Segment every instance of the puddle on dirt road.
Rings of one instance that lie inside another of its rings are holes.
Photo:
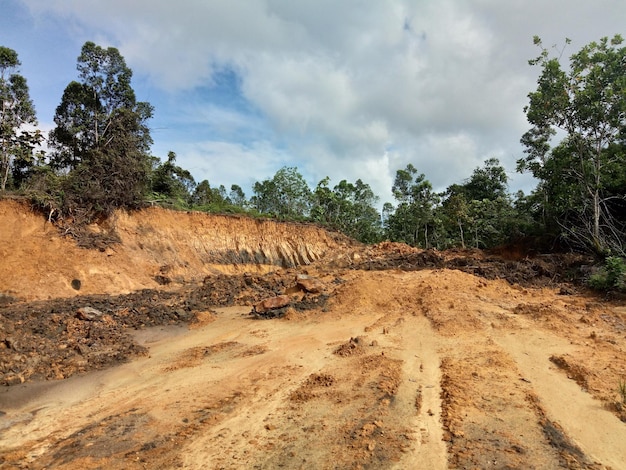
[[[107,377],[118,368],[117,366],[105,370],[95,371],[61,380],[45,381],[35,381],[17,385],[0,387],[0,430],[7,427],[7,423],[15,422],[15,419],[10,417],[8,412],[12,410],[36,410],[56,404],[77,402],[93,394],[108,381]],[[198,331],[190,330],[187,325],[169,325],[163,326],[147,327],[129,331],[137,343],[150,349],[174,340],[179,341],[184,340],[185,336],[197,336]],[[240,318],[249,313],[251,307],[239,306],[234,306],[215,309],[218,318]],[[139,358],[132,361],[142,360]],[[23,422],[24,418],[18,421]]]
[[[148,348],[167,340],[171,340],[186,335],[192,334],[193,325],[181,324],[173,325],[147,327],[131,331],[132,338],[139,344]],[[213,309],[216,315],[216,319],[220,318],[237,317],[247,316],[250,312],[250,307],[246,306],[231,306],[229,307],[222,307]]]
[[[26,409],[46,407],[53,404],[56,396],[64,402],[77,401],[84,397],[89,395],[96,390],[108,371],[96,371],[80,376],[76,376],[66,379],[58,381],[50,381],[30,382],[14,386],[3,386],[0,390],[0,409],[4,412],[16,409]],[[5,416],[0,416],[0,421],[4,420]]]
[[[189,328],[185,325],[172,325],[168,326],[159,326],[143,328],[131,331],[131,335],[136,342],[141,345],[149,348],[150,346],[160,342],[181,336],[189,333]]]

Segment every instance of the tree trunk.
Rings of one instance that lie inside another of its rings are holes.
[[[464,240],[464,234],[463,230],[462,223],[459,219],[457,222],[459,227],[460,233],[460,235],[461,245],[464,250],[466,248]]]
[[[9,168],[8,161],[5,168],[3,168],[3,172],[0,183],[0,191],[4,192],[6,188],[6,184],[8,180]]]
[[[600,210],[601,212],[600,203],[600,196],[599,191],[600,190],[596,189],[593,194],[593,238],[596,248],[601,248],[600,229]]]

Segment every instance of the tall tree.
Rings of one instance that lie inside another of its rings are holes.
[[[398,170],[392,187],[392,191],[398,204],[394,212],[387,215],[385,223],[388,235],[392,240],[401,241],[416,246],[422,246],[430,249],[434,217],[434,209],[439,201],[438,195],[434,192],[431,184],[426,178],[424,174],[418,174],[417,170],[411,163],[403,170]]]
[[[490,158],[484,161],[483,167],[479,167],[474,170],[472,176],[463,185],[463,190],[468,201],[475,200],[479,201],[486,200],[494,200],[502,197],[506,197],[507,191],[508,178],[504,169],[497,158]]]
[[[219,188],[211,187],[209,181],[205,179],[197,185],[191,199],[194,206],[204,206],[204,209],[211,205],[211,210],[217,208],[222,209],[227,204],[226,197],[226,190],[222,185]]]
[[[529,171],[542,182],[537,189],[543,192],[543,202],[546,212],[555,216],[565,234],[599,252],[614,251],[624,253],[625,221],[615,218],[615,199],[620,199],[622,209],[626,191],[607,192],[607,182],[623,179],[614,173],[623,174],[626,170],[626,154],[624,146],[626,139],[626,47],[620,47],[624,40],[617,34],[610,41],[606,36],[598,42],[592,42],[570,57],[568,71],[563,70],[559,57],[552,57],[539,38],[534,38],[535,44],[541,48],[540,56],[528,63],[541,68],[537,89],[529,94],[530,104],[524,109],[532,128],[520,139],[526,148],[527,157],[518,161],[518,171]],[[554,148],[550,145],[558,130],[566,136]],[[563,204],[562,195],[567,195],[569,208],[556,207]]]
[[[378,200],[370,186],[359,179],[353,184],[345,180],[340,181],[332,190],[328,187],[329,178],[327,177],[319,182],[313,194],[313,207],[311,211],[311,219],[334,228],[364,243],[372,243],[380,240],[382,235],[380,214],[374,206]]]
[[[191,202],[191,197],[196,185],[194,178],[188,170],[184,169],[176,164],[176,153],[169,151],[167,161],[158,164],[152,173],[151,182],[151,188],[153,192],[177,200],[187,203]]]
[[[37,130],[33,131],[24,129],[25,125],[37,125],[35,109],[29,95],[29,90],[26,79],[18,73],[18,69],[21,64],[15,51],[0,45],[0,190],[5,191],[9,176],[17,161],[19,167],[27,166],[33,160],[33,148],[42,141],[41,133]]]
[[[78,61],[79,81],[71,82],[64,91],[61,103],[57,108],[54,120],[57,126],[50,134],[51,145],[55,150],[51,157],[51,166],[69,171],[69,187],[72,191],[73,204],[87,205],[97,212],[109,212],[117,207],[130,207],[140,202],[147,186],[150,167],[149,148],[152,142],[147,122],[152,116],[153,108],[149,103],[137,101],[131,83],[132,72],[117,49],[110,47],[106,49],[87,41],[82,48]]]
[[[248,203],[245,194],[243,190],[240,186],[236,184],[232,184],[230,192],[228,198],[231,204],[234,206],[244,209],[247,207]]]
[[[262,182],[256,182],[253,187],[254,195],[251,200],[252,205],[261,213],[270,213],[280,217],[293,218],[299,218],[308,217],[311,204],[311,191],[303,177],[295,167],[284,167],[279,169],[271,180],[267,179]]]

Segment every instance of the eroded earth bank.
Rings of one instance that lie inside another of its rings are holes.
[[[370,248],[312,226],[149,209],[132,215],[124,214],[92,230],[96,233],[115,227],[121,242],[94,250],[79,247],[21,204],[0,200],[0,384],[0,467],[37,469],[156,468],[267,469],[559,468],[626,469],[626,408],[618,386],[626,381],[626,307],[621,300],[595,296],[567,280],[589,262],[576,255],[521,256],[517,253],[447,252],[423,251],[388,242]]]

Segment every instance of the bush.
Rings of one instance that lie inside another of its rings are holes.
[[[626,291],[626,260],[623,258],[615,256],[610,256],[605,259],[604,264],[597,273],[591,275],[588,281],[589,286],[598,290],[609,290]]]

